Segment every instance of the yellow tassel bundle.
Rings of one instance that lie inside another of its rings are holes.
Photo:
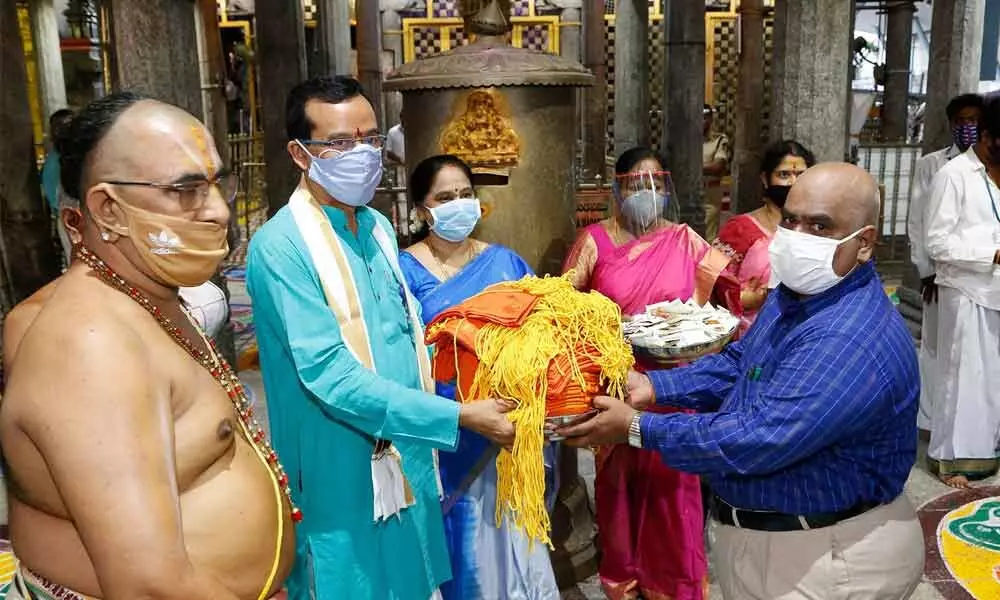
[[[518,290],[539,298],[530,312],[516,328],[486,321],[475,336],[475,353],[479,361],[469,392],[463,399],[497,398],[513,401],[518,406],[507,414],[517,431],[512,451],[503,450],[496,460],[498,474],[496,519],[498,527],[509,509],[509,518],[532,539],[551,545],[549,516],[544,501],[545,474],[542,455],[547,395],[552,381],[575,384],[574,388],[588,392],[580,404],[584,413],[597,390],[622,400],[627,374],[634,361],[630,346],[623,340],[620,309],[609,299],[595,292],[585,293],[576,290],[566,276],[539,278],[530,276],[521,280],[500,285],[509,290]],[[586,381],[584,371],[594,372],[597,366],[600,376]]]

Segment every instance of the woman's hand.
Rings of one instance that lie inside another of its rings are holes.
[[[743,287],[740,294],[740,299],[742,307],[746,310],[757,310],[762,306],[768,295],[768,289],[759,278],[751,278]]]
[[[633,409],[641,411],[646,409],[655,404],[655,394],[649,377],[643,374],[630,369],[627,377],[626,388],[626,401]]]

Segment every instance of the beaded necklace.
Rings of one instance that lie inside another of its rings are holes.
[[[132,286],[81,243],[74,248],[74,256],[89,266],[103,282],[123,293],[151,314],[165,332],[218,382],[229,398],[234,407],[245,435],[273,472],[279,487],[288,500],[291,511],[291,520],[296,523],[302,521],[303,513],[293,504],[289,484],[289,477],[278,460],[277,453],[266,439],[265,432],[254,416],[253,408],[239,379],[225,359],[220,356],[213,341],[203,337],[209,350],[208,354],[196,348],[176,325],[155,305],[136,288]]]

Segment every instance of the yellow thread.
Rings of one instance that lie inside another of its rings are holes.
[[[563,373],[582,389],[587,390],[580,364],[587,358],[600,367],[600,384],[609,396],[623,399],[626,376],[634,361],[630,346],[623,339],[620,310],[611,300],[596,292],[582,293],[570,284],[571,272],[561,277],[529,277],[506,284],[538,297],[538,302],[519,327],[511,328],[495,324],[485,324],[476,335],[475,351],[479,364],[467,399],[498,398],[514,402],[518,406],[507,414],[517,431],[512,451],[502,450],[496,461],[498,473],[496,519],[498,527],[506,515],[534,541],[539,541],[552,547],[549,534],[550,520],[544,501],[545,474],[542,454],[549,367],[555,357],[561,354],[569,358],[569,373]]]

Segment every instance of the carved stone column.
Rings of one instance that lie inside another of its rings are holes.
[[[777,139],[796,139],[812,150],[819,161],[844,161],[848,146],[848,91],[853,19],[853,3],[845,0],[812,0],[808,2],[777,0],[776,5],[772,123],[772,138]]]
[[[32,24],[32,30],[43,111],[46,121],[52,113],[67,106],[67,98],[58,27],[58,16],[54,0],[33,0],[29,7]]]
[[[885,142],[905,142],[908,134],[908,108],[913,22],[916,9],[913,2],[901,1],[888,4],[886,66],[886,82],[884,95],[882,137]]]
[[[648,0],[616,0],[615,5],[615,20],[614,135],[616,156],[631,147],[649,144],[650,127],[649,118],[649,87],[648,32],[649,10]]]
[[[594,76],[595,82],[593,86],[584,89],[582,96],[584,101],[584,177],[588,180],[603,178],[607,170],[606,164],[607,146],[607,112],[608,108],[607,81],[608,72],[607,67],[608,49],[605,35],[604,0],[585,0],[583,11],[585,44],[583,48],[584,64]]]

